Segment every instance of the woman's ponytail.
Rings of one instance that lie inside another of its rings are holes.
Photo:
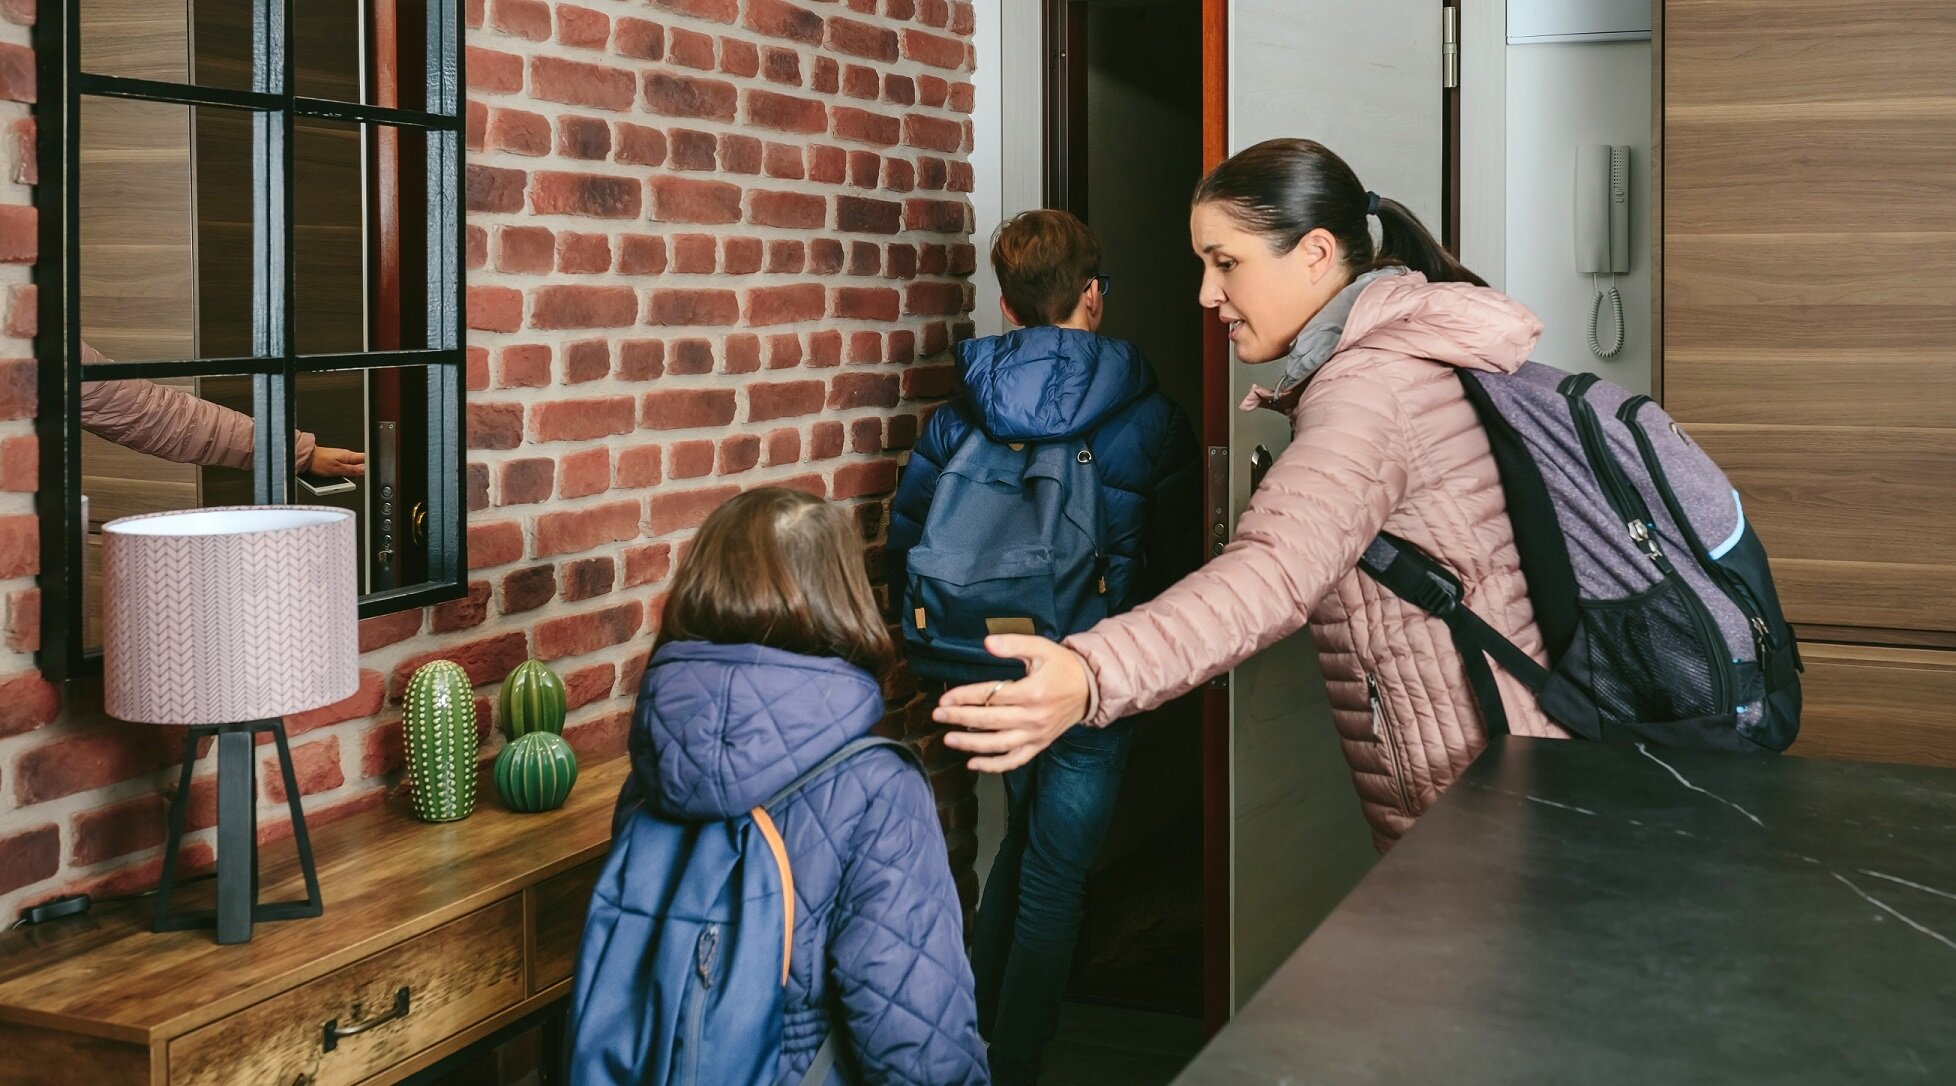
[[[1323,228],[1340,244],[1347,268],[1354,276],[1381,266],[1403,265],[1436,282],[1464,282],[1484,286],[1486,282],[1454,258],[1404,205],[1365,190],[1348,164],[1320,143],[1301,139],[1276,139],[1254,145],[1221,163],[1197,185],[1193,204],[1217,203],[1246,228],[1263,236],[1275,253],[1288,253],[1310,231]],[[1374,214],[1380,219],[1382,238],[1375,247],[1367,219]]]
[[[1483,279],[1459,262],[1426,228],[1412,212],[1396,200],[1378,196],[1376,214],[1380,222],[1381,238],[1371,266],[1403,265],[1424,275],[1430,282],[1464,282],[1479,286],[1488,286]]]

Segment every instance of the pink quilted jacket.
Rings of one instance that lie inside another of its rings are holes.
[[[1412,272],[1353,284],[1341,334],[1323,327],[1335,303],[1300,336],[1300,347],[1318,332],[1324,353],[1291,410],[1296,438],[1266,474],[1226,551],[1148,604],[1067,640],[1093,671],[1097,690],[1092,723],[1102,724],[1157,706],[1226,670],[1311,622],[1335,723],[1378,847],[1389,848],[1485,746],[1485,731],[1446,627],[1388,592],[1356,570],[1358,556],[1382,527],[1422,547],[1460,576],[1468,606],[1538,659],[1543,656],[1490,446],[1452,368],[1510,372],[1525,360],[1540,334],[1540,322],[1522,305],[1493,290],[1464,284],[1433,284]],[[1495,667],[1514,734],[1563,737],[1524,688]]]
[[[253,465],[254,430],[252,417],[169,386],[138,379],[82,382],[79,409],[82,428],[133,450],[174,462],[248,469]],[[299,471],[308,469],[316,443],[311,433],[295,433],[295,460]],[[107,358],[84,343],[82,349],[84,363],[105,362]]]

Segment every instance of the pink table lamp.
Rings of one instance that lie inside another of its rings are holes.
[[[180,782],[173,800],[154,928],[163,931],[215,925],[219,944],[249,941],[253,922],[319,916],[323,908],[282,717],[346,699],[358,689],[357,546],[354,516],[345,510],[308,506],[239,506],[124,517],[104,525],[105,691],[107,713],[125,721],[187,727]],[[307,895],[303,901],[258,904],[254,735],[270,731],[276,745]],[[217,750],[217,909],[172,913],[170,907],[194,761],[204,737],[215,737]]]

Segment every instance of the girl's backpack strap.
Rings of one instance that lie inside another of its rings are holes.
[[[790,782],[763,803],[762,807],[772,809],[814,781],[861,752],[878,747],[890,747],[903,756],[921,772],[925,772],[921,759],[913,748],[899,741],[873,735],[860,738],[847,744]]]

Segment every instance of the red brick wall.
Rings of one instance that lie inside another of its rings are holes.
[[[351,700],[288,721],[310,824],[372,806],[402,778],[398,696],[411,669],[436,656],[459,661],[478,683],[485,733],[493,684],[527,655],[551,660],[571,689],[570,741],[586,759],[621,753],[628,712],[674,559],[707,511],[744,487],[797,486],[851,506],[872,545],[881,538],[898,454],[913,442],[929,403],[949,390],[948,345],[970,327],[970,3],[963,0],[467,0],[469,596],[446,605],[364,622],[362,688]],[[0,380],[0,577],[7,641],[0,658],[0,918],[75,886],[101,892],[154,883],[164,834],[162,789],[179,754],[173,732],[109,722],[100,712],[99,684],[77,683],[62,698],[32,670],[38,619],[31,288],[25,286],[35,255],[31,140],[18,136],[32,99],[31,0],[3,0],[0,27],[0,113],[8,175],[0,181],[0,273],[10,294]],[[967,889],[975,846],[970,781],[933,745],[934,776],[956,866]],[[207,762],[194,789],[189,860],[208,864],[213,803]],[[907,691],[890,727],[921,739],[928,717]],[[281,836],[280,796],[265,788],[260,817]]]

